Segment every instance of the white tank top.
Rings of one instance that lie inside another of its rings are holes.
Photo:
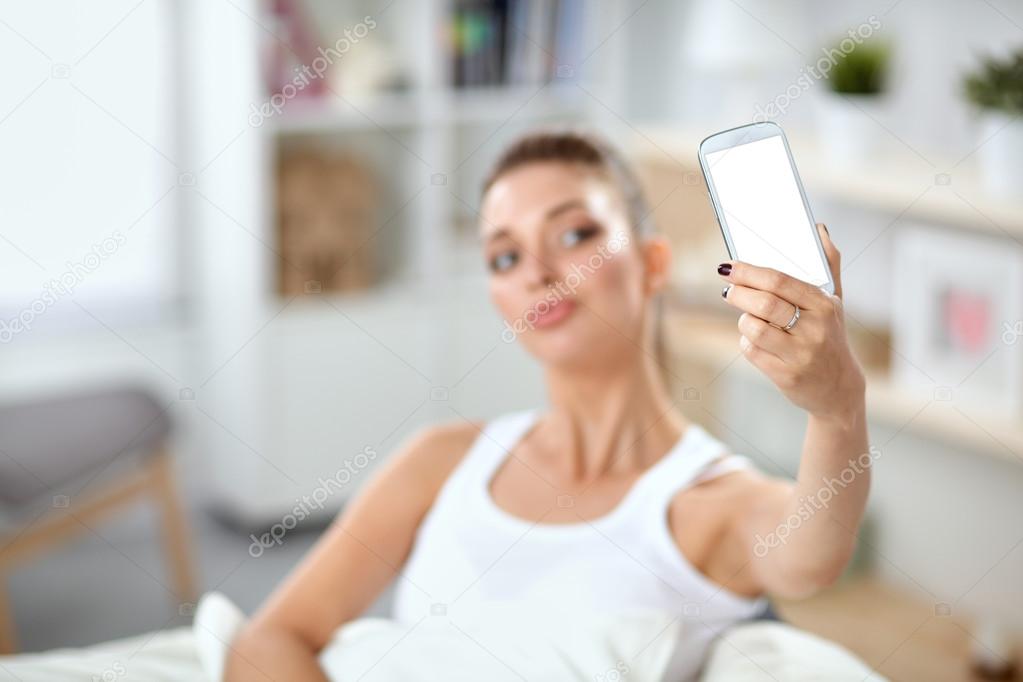
[[[498,603],[534,604],[557,607],[627,611],[637,608],[662,609],[679,616],[683,624],[665,679],[674,682],[696,679],[713,638],[732,623],[752,618],[767,605],[766,597],[743,597],[710,580],[687,561],[675,542],[668,523],[669,502],[684,487],[753,463],[741,455],[727,456],[727,447],[697,424],[690,424],[674,447],[640,476],[615,508],[599,518],[577,523],[535,523],[515,516],[498,507],[489,494],[489,482],[511,450],[539,419],[537,409],[505,415],[488,423],[443,486],[418,531],[412,552],[397,583],[392,616],[402,623],[412,624],[434,611],[459,605],[477,609]]]

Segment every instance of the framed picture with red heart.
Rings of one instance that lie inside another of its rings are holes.
[[[977,408],[1009,419],[1023,415],[1023,245],[1008,237],[946,230],[934,225],[901,223],[896,230],[893,253],[894,289],[892,331],[893,344],[892,377],[901,387],[925,395],[930,389],[934,400],[947,401],[966,410]]]

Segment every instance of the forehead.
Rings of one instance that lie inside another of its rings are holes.
[[[500,228],[521,224],[541,223],[552,209],[571,201],[576,201],[586,210],[598,215],[606,214],[620,207],[616,193],[610,183],[599,171],[578,165],[559,162],[537,162],[526,164],[503,174],[486,193],[481,210],[482,218],[481,233],[484,237]]]

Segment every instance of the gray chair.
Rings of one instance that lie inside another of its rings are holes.
[[[6,575],[17,565],[88,530],[90,525],[147,496],[157,504],[161,513],[163,541],[173,588],[180,603],[195,601],[196,592],[185,519],[172,476],[172,458],[166,446],[172,425],[166,408],[160,406],[148,391],[130,386],[86,391],[11,405],[0,405],[0,511],[17,521],[10,529],[0,528],[0,655],[16,651],[15,630],[5,590]],[[93,486],[100,490],[70,496],[65,493],[73,484],[78,492]]]

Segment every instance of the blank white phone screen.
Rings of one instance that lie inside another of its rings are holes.
[[[767,138],[706,154],[707,165],[732,242],[737,260],[778,270],[819,287],[829,280],[812,231],[815,229],[804,206],[784,144],[780,135]]]

